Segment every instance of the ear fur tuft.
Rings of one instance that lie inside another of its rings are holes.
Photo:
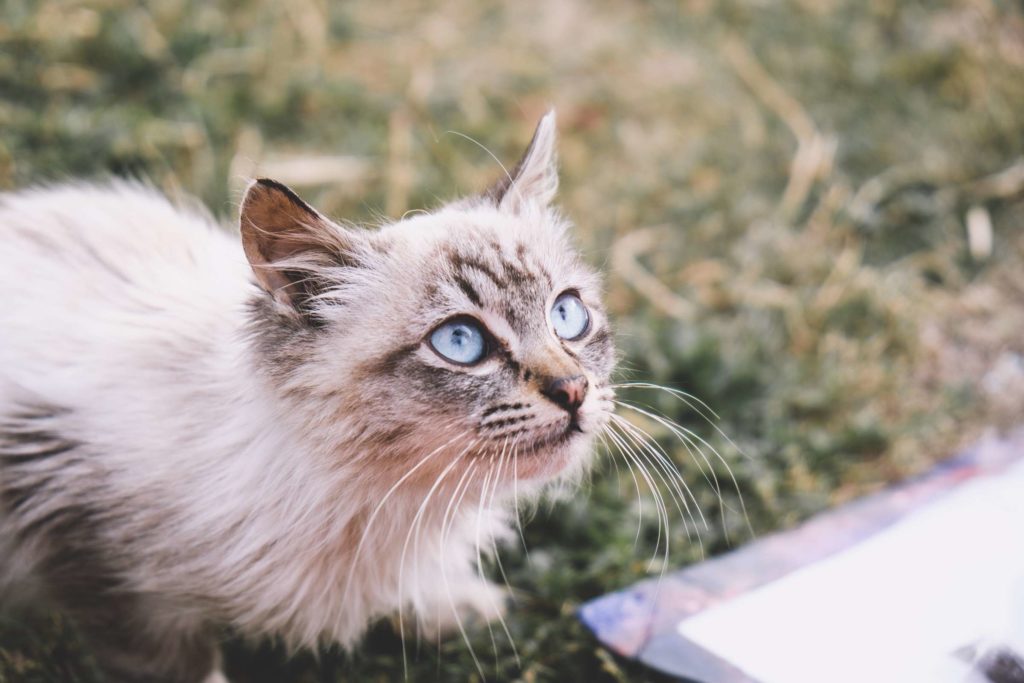
[[[317,266],[324,266],[338,263],[346,246],[344,242],[345,231],[315,210],[288,187],[271,179],[261,178],[252,182],[246,190],[240,209],[240,228],[244,251],[259,284],[280,304],[300,314],[308,315],[310,299],[323,290],[323,284],[315,274]]]

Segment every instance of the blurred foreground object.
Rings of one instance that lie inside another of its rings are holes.
[[[592,601],[580,609],[581,618],[610,649],[666,672],[703,683],[907,682],[1024,683],[1024,545],[1024,429],[1005,439],[989,438],[966,453],[905,484],[824,514],[793,530],[767,537],[729,554]]]

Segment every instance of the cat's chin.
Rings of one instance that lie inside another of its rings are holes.
[[[574,425],[562,431],[540,438],[519,451],[516,467],[516,477],[521,480],[544,480],[554,478],[567,470],[575,468],[591,449],[592,436],[581,431]]]

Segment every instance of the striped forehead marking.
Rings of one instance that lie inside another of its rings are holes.
[[[500,302],[486,302],[479,288],[474,282],[480,283],[479,278],[488,279],[496,290],[507,294],[503,299],[507,302],[510,298],[519,300],[544,298],[553,285],[553,280],[549,272],[540,263],[531,262],[529,251],[525,243],[516,244],[516,258],[508,258],[497,241],[491,241],[488,251],[477,250],[471,253],[466,253],[450,247],[445,255],[450,265],[454,283],[474,305],[483,306],[485,302],[494,305]]]

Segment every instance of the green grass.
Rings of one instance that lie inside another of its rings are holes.
[[[514,160],[546,106],[559,107],[564,202],[588,258],[608,272],[608,302],[618,324],[623,379],[664,383],[698,395],[720,415],[719,428],[740,446],[743,456],[706,422],[667,395],[633,391],[627,398],[654,406],[697,432],[722,452],[739,484],[754,533],[791,526],[815,512],[921,471],[985,430],[1011,425],[1024,412],[1024,234],[1024,16],[1016,3],[981,0],[885,3],[854,0],[790,0],[776,3],[670,2],[446,3],[443,10],[409,0],[394,3],[255,0],[216,4],[196,0],[72,2],[7,1],[0,13],[0,188],[110,174],[146,177],[171,194],[197,194],[219,215],[231,217],[245,179],[258,171],[276,175],[333,216],[371,221],[484,187],[500,171],[485,151],[449,130],[477,139],[506,161]],[[492,680],[657,680],[652,675],[608,655],[575,620],[574,611],[585,600],[644,578],[657,532],[647,492],[641,545],[633,547],[640,508],[631,480],[606,461],[582,495],[540,511],[526,528],[531,559],[510,547],[502,559],[520,599],[508,618],[523,666],[517,668],[509,643],[477,628],[470,638]],[[229,666],[238,681],[391,681],[401,673],[401,647],[389,624],[380,624],[357,654],[304,655],[290,662],[271,646],[229,645]],[[96,681],[71,625],[54,614],[0,621],[0,681]],[[701,545],[687,541],[681,520],[675,520],[671,562],[676,567],[725,550],[750,536],[734,490],[718,497],[689,456],[653,424],[641,422],[672,452],[710,521]],[[457,639],[409,649],[410,680],[472,680],[476,675],[466,646]],[[994,248],[970,254],[965,215],[973,206],[991,218]],[[713,462],[719,480],[730,476],[722,462]]]

